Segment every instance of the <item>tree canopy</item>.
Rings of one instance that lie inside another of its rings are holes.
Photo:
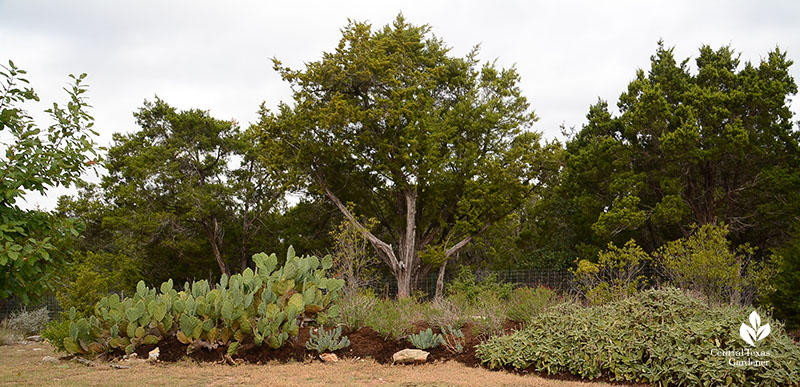
[[[209,263],[214,262],[221,274],[244,270],[248,266],[260,233],[265,233],[268,215],[282,198],[282,193],[273,189],[264,170],[258,162],[251,143],[239,129],[235,122],[215,119],[208,112],[196,109],[179,111],[158,98],[153,102],[147,102],[135,115],[141,130],[130,134],[114,134],[114,143],[109,149],[107,167],[109,174],[103,181],[104,198],[108,204],[102,225],[118,231],[119,240],[134,238],[132,244],[146,252],[149,271],[160,272],[159,277],[172,271],[175,277],[202,278],[208,276]]]
[[[463,58],[450,56],[444,42],[430,34],[429,26],[413,26],[400,16],[390,25],[374,30],[368,23],[350,22],[335,50],[324,54],[321,60],[307,63],[304,70],[291,70],[275,59],[275,68],[293,88],[293,103],[281,104],[276,114],[263,109],[260,122],[253,129],[259,134],[264,161],[294,189],[308,189],[311,193],[327,197],[350,221],[357,222],[357,214],[376,218],[380,224],[373,233],[360,227],[397,280],[399,296],[409,296],[413,281],[435,266],[443,267],[446,260],[492,223],[502,219],[530,196],[550,166],[548,147],[540,145],[540,134],[527,129],[536,119],[518,85],[520,77],[514,69],[498,69],[494,63],[479,64],[476,49]],[[350,212],[347,202],[355,204]]]
[[[748,242],[765,250],[783,244],[800,212],[798,193],[800,186],[800,134],[794,127],[788,99],[798,91],[788,69],[792,63],[780,49],[773,50],[757,64],[741,63],[734,50],[727,46],[715,50],[708,46],[701,47],[692,72],[687,60],[675,61],[673,50],[660,43],[648,71],[640,70],[618,101],[619,115],[611,114],[607,103],[602,100],[588,110],[588,123],[567,142],[564,160],[565,168],[557,188],[550,193],[541,209],[550,219],[562,219],[559,228],[573,237],[563,243],[581,246],[584,254],[591,255],[610,240],[620,245],[632,237],[651,251],[665,242],[689,235],[693,225],[726,223],[736,244]]]

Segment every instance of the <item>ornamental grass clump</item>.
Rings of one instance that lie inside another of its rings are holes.
[[[587,379],[606,378],[612,381],[646,383],[657,385],[729,385],[762,386],[797,385],[800,381],[800,347],[789,338],[780,322],[759,311],[762,320],[755,323],[761,327],[769,323],[772,331],[752,346],[741,338],[742,324],[753,325],[752,309],[736,306],[718,306],[688,295],[675,288],[642,291],[630,298],[600,306],[584,307],[575,303],[560,304],[534,318],[524,329],[507,336],[496,336],[476,347],[476,357],[490,368],[510,368],[551,374],[568,373]]]

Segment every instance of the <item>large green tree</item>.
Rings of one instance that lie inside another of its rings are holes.
[[[83,83],[86,75],[70,76],[75,82],[66,90],[70,100],[65,107],[55,103],[47,111],[53,119],[53,124],[43,128],[33,120],[22,105],[40,100],[33,89],[26,87],[25,72],[9,61],[8,66],[0,66],[0,133],[4,157],[0,161],[0,302],[11,296],[19,297],[24,304],[43,295],[51,289],[51,278],[69,254],[67,241],[79,233],[81,226],[76,220],[40,210],[25,210],[19,207],[18,202],[24,200],[26,191],[37,192],[44,195],[49,188],[83,183],[81,177],[88,167],[96,163],[95,145],[92,136],[97,134],[92,130],[93,120],[86,111],[88,106],[83,94],[88,90]]]
[[[130,134],[114,134],[114,143],[108,151],[107,167],[109,174],[102,183],[109,209],[102,222],[126,237],[135,239],[131,243],[145,250],[146,268],[163,274],[182,267],[184,276],[204,278],[210,262],[215,262],[219,272],[226,274],[246,268],[256,247],[263,248],[253,241],[268,221],[268,215],[283,195],[272,188],[265,172],[258,161],[251,142],[239,129],[235,122],[215,119],[208,112],[196,109],[179,111],[160,99],[147,103],[134,115],[141,130]]]
[[[532,193],[547,166],[549,151],[540,145],[540,134],[527,130],[535,118],[518,85],[520,78],[514,69],[498,69],[493,63],[479,64],[476,50],[462,58],[451,56],[443,41],[431,35],[429,27],[409,25],[400,15],[392,24],[375,30],[367,23],[350,22],[336,50],[324,54],[321,60],[307,63],[304,70],[291,70],[275,60],[275,68],[293,88],[293,104],[281,104],[276,114],[263,110],[260,123],[253,128],[260,134],[265,163],[299,188],[308,188],[312,194],[324,195],[364,233],[397,280],[399,297],[409,296],[415,280],[438,265],[443,273],[445,263],[482,231],[514,210]],[[380,225],[370,232],[357,222],[359,215],[376,218]],[[346,203],[353,202],[352,212]]]
[[[677,62],[671,50],[660,43],[648,71],[640,70],[618,101],[619,115],[614,115],[603,100],[590,108],[587,124],[567,142],[565,156],[565,168],[558,187],[549,193],[543,213],[563,215],[557,228],[571,230],[574,239],[564,244],[582,247],[579,252],[589,254],[610,241],[620,244],[633,237],[650,251],[670,240],[689,235],[693,224],[726,223],[736,244],[748,242],[764,250],[783,244],[788,238],[791,224],[797,220],[800,209],[797,192],[800,188],[800,136],[794,126],[788,100],[798,89],[788,70],[792,63],[781,50],[775,49],[756,64],[740,61],[734,50],[726,46],[715,50],[707,46],[701,47],[693,70],[687,60]]]

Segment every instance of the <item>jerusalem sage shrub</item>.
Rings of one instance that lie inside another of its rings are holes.
[[[740,338],[740,327],[747,322],[752,310],[737,306],[711,306],[706,302],[684,294],[677,288],[643,291],[634,297],[600,306],[586,307],[573,303],[560,304],[534,318],[526,328],[506,336],[497,336],[477,346],[476,357],[491,368],[526,369],[549,374],[568,373],[587,379],[606,377],[611,381],[642,382],[658,385],[738,385],[761,386],[796,385],[800,380],[800,348],[787,336],[780,322],[767,318],[755,325],[771,325],[771,333],[752,347]]]

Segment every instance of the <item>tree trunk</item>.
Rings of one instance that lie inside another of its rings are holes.
[[[240,271],[243,272],[247,267],[249,262],[249,258],[247,255],[247,251],[249,236],[249,228],[248,217],[249,209],[247,206],[244,208],[243,215],[241,236],[240,249]]]
[[[218,223],[216,217],[211,217],[211,224],[206,223],[206,228],[207,236],[211,245],[214,255],[219,267],[221,272],[229,277],[231,274],[223,259],[221,254],[220,247],[222,244],[222,239]]]
[[[435,290],[435,295],[433,299],[438,300],[442,299],[444,282],[445,270],[448,260],[444,260],[442,264],[439,269]]]

